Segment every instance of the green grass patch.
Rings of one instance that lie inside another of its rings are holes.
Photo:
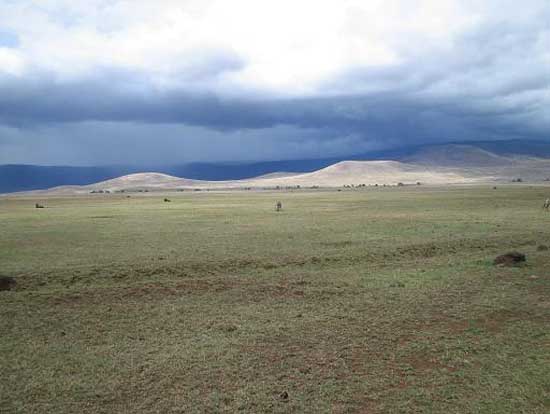
[[[0,274],[17,278],[17,289],[0,294],[0,411],[25,413],[202,412],[389,413],[546,413],[550,408],[550,280],[550,252],[537,250],[538,244],[550,244],[550,215],[539,208],[548,191],[540,187],[502,186],[496,191],[489,187],[363,189],[355,191],[236,192],[169,195],[172,203],[163,203],[164,195],[132,196],[102,195],[72,198],[0,198]],[[527,263],[513,268],[492,266],[494,256],[516,249],[527,254]],[[274,212],[275,201],[283,200],[284,211]],[[34,209],[36,200],[46,205],[46,209]]]

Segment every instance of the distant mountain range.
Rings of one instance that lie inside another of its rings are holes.
[[[403,181],[416,179],[431,182],[457,182],[461,181],[511,179],[519,174],[533,180],[542,180],[550,176],[550,143],[539,141],[487,141],[421,146],[334,158],[240,163],[192,163],[176,166],[137,166],[81,167],[19,165],[0,165],[0,193],[34,190],[62,186],[84,186],[134,174],[141,179],[167,177],[176,188],[185,185],[197,186],[206,180],[209,186],[243,185],[277,185],[291,182],[306,185],[339,185],[343,183],[356,184],[367,181]],[[153,171],[159,175],[142,175],[143,171]],[[362,163],[344,162],[342,161],[363,161]],[[179,176],[186,179],[177,182]],[[138,187],[147,184],[142,182]]]

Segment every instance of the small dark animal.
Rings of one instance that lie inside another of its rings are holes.
[[[282,209],[282,202],[278,201],[277,200],[276,207],[276,211],[281,211]]]
[[[499,256],[494,259],[494,265],[511,266],[513,266],[526,261],[526,257],[525,254],[518,252],[513,251],[515,252],[510,252]]]
[[[44,208],[44,206],[38,203],[36,203],[35,206],[35,208]]]
[[[164,198],[164,202],[171,202],[171,200],[167,198]]]
[[[0,276],[0,291],[6,291],[11,290],[16,287],[16,282],[14,278],[5,276]]]

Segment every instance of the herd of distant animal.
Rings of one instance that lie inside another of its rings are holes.
[[[282,203],[281,201],[277,201],[276,203],[275,210],[278,212],[282,210]],[[39,208],[40,209],[45,208],[45,206],[41,204],[37,203],[35,204],[35,208]],[[171,202],[171,200],[167,198],[164,198],[163,202]],[[550,207],[550,200],[546,200],[549,204]],[[545,204],[545,209],[546,207],[546,202]]]
[[[544,201],[543,208],[544,210],[549,211],[550,211],[550,198],[548,198]],[[275,207],[275,211],[278,211],[276,212],[282,211],[283,207],[283,206],[281,201],[277,201]],[[35,207],[36,208],[41,208],[39,209],[45,208],[45,206],[41,204],[37,203],[36,202]],[[164,198],[164,202],[171,202],[171,200],[167,198]]]

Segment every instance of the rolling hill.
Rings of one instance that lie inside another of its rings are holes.
[[[201,189],[222,189],[257,188],[262,189],[292,187],[340,187],[346,185],[394,185],[398,183],[413,184],[420,182],[426,184],[469,183],[479,181],[474,177],[467,177],[455,171],[443,168],[435,169],[419,165],[407,164],[396,161],[343,161],[311,173],[295,174],[272,174],[255,178],[242,180],[213,181],[191,180],[153,172],[132,174],[84,186],[63,186],[50,189],[36,191],[37,193],[58,194],[83,194],[100,192],[165,191]]]
[[[391,159],[379,160],[343,160],[313,171],[299,172],[282,172],[274,171],[250,178],[219,180],[203,180],[179,177],[161,172],[135,172],[83,185],[55,186],[45,192],[60,194],[82,194],[96,192],[144,191],[202,189],[272,188],[283,187],[333,187],[367,185],[395,185],[399,183],[410,184],[446,184],[496,182],[504,182],[520,179],[527,182],[544,182],[550,177],[550,159],[525,153],[519,154],[510,154],[505,152],[495,153],[479,146],[468,144],[446,144],[420,147]]]
[[[424,165],[465,168],[470,167],[485,167],[508,166],[515,164],[515,160],[512,158],[496,154],[472,145],[464,145],[450,144],[448,145],[423,147],[411,155],[401,159],[405,162]]]

